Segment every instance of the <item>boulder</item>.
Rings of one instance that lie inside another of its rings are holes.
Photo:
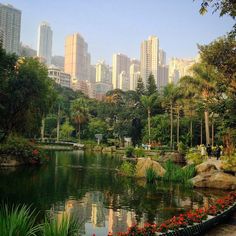
[[[202,173],[196,176],[192,179],[191,180],[193,184],[194,187],[205,188],[213,188],[227,190],[235,190],[236,188],[236,177],[232,175],[219,171],[214,171],[212,172],[208,172]]]
[[[163,177],[166,171],[165,170],[158,162],[154,161],[149,158],[139,158],[137,163],[136,166],[136,177],[146,177],[146,173],[147,169],[151,168],[155,171],[157,175]]]
[[[197,174],[199,174],[209,172],[216,171],[217,169],[215,165],[214,164],[203,162],[205,163],[200,164],[195,167],[196,169]]]
[[[105,152],[103,153],[108,152],[113,152],[117,149],[116,148],[115,146],[108,146],[110,147],[104,147],[102,150],[102,152]]]

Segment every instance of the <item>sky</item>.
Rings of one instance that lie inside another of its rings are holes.
[[[21,41],[36,50],[38,25],[43,21],[47,21],[50,25],[53,31],[53,55],[60,55],[64,56],[64,45],[66,36],[78,32],[83,36],[88,45],[88,49],[91,55],[91,60],[94,65],[99,60],[104,60],[111,65],[113,53],[121,53],[125,54],[131,58],[140,58],[140,43],[151,35],[156,35],[159,39],[160,47],[166,51],[168,58],[174,57],[185,58],[195,57],[198,51],[197,44],[207,44],[219,37],[230,31],[234,22],[229,16],[219,17],[218,13],[212,14],[211,9],[207,15],[201,16],[199,11],[201,0],[100,0],[0,0],[1,2],[10,4],[22,11],[21,28]]]

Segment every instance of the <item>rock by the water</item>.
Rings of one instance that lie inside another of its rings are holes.
[[[217,170],[216,166],[214,164],[203,162],[205,163],[202,163],[198,165],[195,167],[197,174],[199,174],[207,172],[211,172]]]
[[[102,150],[102,152],[113,152],[117,149],[116,148],[115,146],[111,146],[107,147],[104,147]]]
[[[151,168],[155,171],[157,175],[163,177],[166,171],[158,162],[154,161],[149,158],[139,158],[137,163],[136,166],[136,177],[145,177],[147,169]]]
[[[206,172],[198,175],[191,179],[192,182],[194,187],[207,188],[213,188],[227,190],[235,190],[236,188],[236,177],[232,175],[219,171],[215,171],[211,172]]]

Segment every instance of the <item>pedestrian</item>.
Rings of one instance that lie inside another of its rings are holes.
[[[210,158],[212,154],[212,149],[210,145],[211,144],[208,144],[206,149],[208,157]]]
[[[217,145],[215,153],[217,160],[220,158],[221,152],[221,148]]]

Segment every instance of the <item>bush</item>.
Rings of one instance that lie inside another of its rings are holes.
[[[0,155],[6,155],[15,157],[21,159],[26,163],[31,164],[41,163],[47,160],[47,158],[44,151],[41,149],[35,146],[35,144],[21,137],[13,136],[9,136],[5,143],[0,144]]]
[[[134,155],[137,157],[144,157],[145,156],[145,152],[144,149],[140,148],[136,148],[135,150],[134,148]]]
[[[234,155],[228,156],[221,156],[220,158],[222,161],[222,166],[223,170],[228,171],[236,172],[236,153],[232,154]]]
[[[123,162],[120,168],[120,172],[125,175],[128,176],[134,176],[135,172],[135,166],[131,163],[127,161],[126,161],[124,162]]]
[[[134,157],[134,147],[130,146],[125,149],[125,153],[126,157]]]
[[[178,150],[180,154],[185,155],[187,151],[188,147],[182,142],[179,142],[178,145]]]
[[[154,169],[152,168],[148,168],[146,171],[146,177],[147,183],[154,183],[157,177],[157,175]]]
[[[208,158],[205,156],[201,156],[200,152],[192,150],[191,150],[187,153],[186,157],[187,161],[192,164],[196,165],[201,164],[205,160]]]

